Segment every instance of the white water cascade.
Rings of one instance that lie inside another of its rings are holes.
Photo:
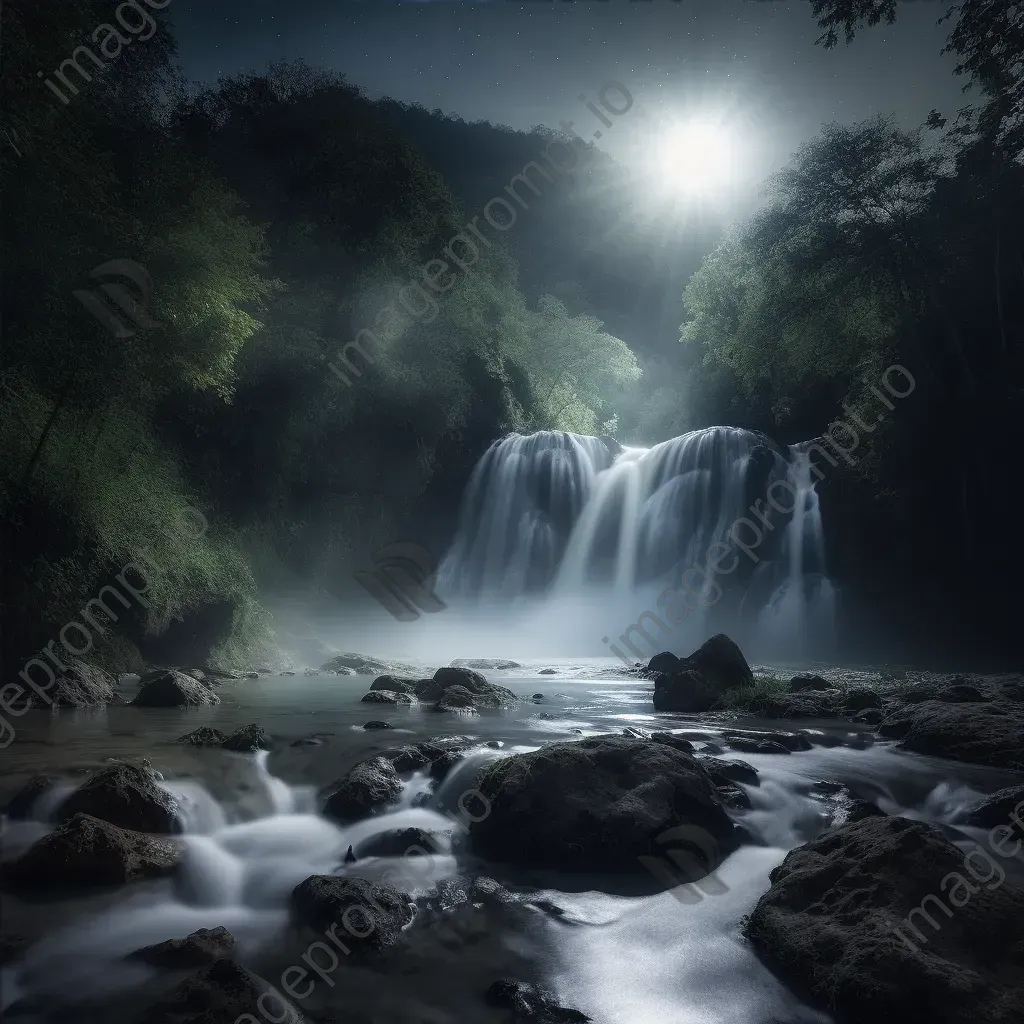
[[[517,609],[542,608],[549,626],[556,621],[561,632],[586,633],[591,641],[577,653],[617,653],[614,639],[647,611],[664,623],[670,636],[647,642],[654,647],[683,650],[718,628],[751,646],[752,656],[802,660],[832,650],[835,591],[826,574],[824,534],[809,445],[782,446],[761,434],[732,427],[711,427],[675,438],[648,449],[622,447],[612,439],[553,432],[508,436],[494,443],[474,470],[465,494],[456,537],[438,572],[438,591],[448,603]],[[684,599],[690,612],[669,616],[667,606]],[[624,660],[654,653],[628,645]],[[681,588],[684,598],[665,598],[667,587]]]

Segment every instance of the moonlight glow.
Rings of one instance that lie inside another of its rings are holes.
[[[736,138],[728,128],[709,120],[694,120],[676,124],[666,128],[658,157],[661,171],[666,183],[675,190],[684,194],[699,197],[709,197],[726,192],[735,179],[740,154]]]

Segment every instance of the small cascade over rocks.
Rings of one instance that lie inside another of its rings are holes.
[[[599,627],[615,636],[646,610],[659,617],[671,633],[691,611],[691,628],[698,618],[713,617],[700,632],[728,631],[761,657],[807,657],[828,654],[833,640],[835,591],[826,573],[824,533],[812,462],[812,443],[782,446],[761,433],[721,426],[695,431],[649,448],[623,447],[611,439],[548,431],[527,435],[512,434],[495,442],[476,466],[466,490],[456,536],[438,572],[438,592],[450,603],[522,606],[537,602],[556,614],[564,631],[573,619],[594,625],[594,614],[568,614],[568,608],[615,604],[621,611]],[[683,629],[671,643],[663,638],[658,649],[687,647],[689,630]],[[654,651],[630,649],[635,657],[648,657]],[[677,597],[665,597],[669,587],[680,591]]]

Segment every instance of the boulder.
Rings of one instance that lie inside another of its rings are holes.
[[[551,668],[546,668],[540,670],[538,674],[541,675],[556,675],[558,670]]]
[[[475,712],[477,707],[475,694],[461,685],[447,687],[440,699],[436,702],[433,709],[439,712]]]
[[[529,984],[511,979],[500,979],[490,986],[485,996],[486,1004],[496,1008],[511,1011],[514,1020],[529,1024],[586,1024],[593,1019],[578,1010],[561,1006],[554,998]]]
[[[735,782],[759,786],[759,778],[757,770],[747,762],[737,759],[725,759],[712,756],[703,756],[698,759],[700,764],[707,772],[717,789]]]
[[[30,818],[33,807],[41,796],[60,780],[57,776],[46,773],[40,773],[31,777],[28,781],[15,795],[10,801],[6,809],[7,816],[12,820],[22,820]]]
[[[176,670],[166,669],[147,673],[142,679],[139,690],[131,704],[141,707],[168,707],[217,705],[221,700],[211,689],[192,677]]]
[[[731,730],[722,734],[725,741],[735,747],[736,741],[746,739],[758,742],[767,741],[782,746],[789,752],[811,750],[813,745],[808,736],[803,733],[782,731]]]
[[[671,674],[663,673],[656,676],[653,700],[655,710],[679,713],[699,713],[711,710],[719,704],[720,694],[700,673],[692,670],[684,670]]]
[[[361,699],[361,702],[393,705],[400,704],[411,704],[413,699],[407,692],[394,691],[390,691],[382,689],[368,691]]]
[[[80,813],[89,815],[125,829],[149,833],[173,833],[182,831],[176,800],[157,784],[157,776],[151,769],[128,762],[118,762],[93,774],[61,803],[56,814],[57,820],[62,821]]]
[[[830,830],[791,852],[770,874],[771,886],[745,922],[746,934],[764,959],[790,985],[806,993],[841,1024],[859,1024],[872,1020],[911,1020],[942,1024],[1024,1021],[1024,965],[1020,956],[1024,937],[1024,893],[1008,882],[967,872],[964,855],[937,827],[899,817],[873,816]]]
[[[393,763],[380,755],[357,764],[338,782],[326,801],[323,814],[342,824],[349,824],[367,817],[396,802],[402,791],[401,781]]]
[[[869,709],[880,709],[883,705],[882,697],[878,692],[869,688],[850,688],[844,693],[843,706],[849,712],[858,712]]]
[[[951,703],[933,700],[901,708],[887,716],[877,728],[881,735],[898,739],[901,748],[919,753],[943,757],[954,760],[1016,770],[1024,770],[1024,704],[1001,701]]]
[[[768,737],[734,736],[725,736],[726,740],[732,749],[742,753],[767,754],[782,754],[787,755],[791,753],[790,749]]]
[[[141,1014],[135,1024],[228,1024],[245,1021],[250,1017],[255,1020],[274,1020],[279,1024],[301,1024],[304,1018],[281,993],[262,978],[228,959],[220,959],[191,975]]]
[[[227,738],[226,734],[217,729],[206,726],[202,726],[178,738],[176,742],[182,744],[206,747],[221,746]]]
[[[885,812],[879,808],[877,804],[871,801],[860,799],[853,799],[846,809],[844,824],[850,824],[871,817],[880,817],[885,816]]]
[[[429,770],[430,778],[435,782],[440,782],[464,756],[462,751],[453,749],[444,751],[432,761]]]
[[[117,683],[115,677],[100,667],[75,659],[69,659],[64,667],[48,666],[53,677],[48,686],[37,680],[38,688],[45,690],[48,700],[32,690],[26,691],[22,699],[27,706],[35,707],[60,706],[83,707],[105,705],[122,700],[115,690]]]
[[[668,829],[684,826],[704,837],[706,849],[713,851],[709,872],[736,844],[735,830],[706,770],[693,756],[662,743],[619,737],[596,737],[577,741],[552,744],[537,751],[509,756],[482,769],[477,789],[489,802],[489,812],[470,826],[476,851],[491,860],[541,868],[596,870],[638,869],[640,856],[657,852],[657,839]]]
[[[1019,820],[1024,810],[1024,785],[1015,785],[1000,790],[995,793],[964,808],[958,816],[958,821],[970,826],[991,829],[999,825],[1015,826],[1024,832],[1024,823],[1017,824],[1010,816],[1015,814]]]
[[[519,698],[508,688],[488,682],[480,673],[468,668],[448,666],[438,669],[430,680],[420,680],[416,685],[416,694],[422,700],[435,702],[433,710],[462,712],[483,709],[514,708],[521,703]]]
[[[86,814],[78,813],[39,840],[18,859],[4,865],[3,880],[5,886],[17,890],[55,890],[68,887],[110,886],[168,874],[176,867],[181,855],[177,842],[124,829]]]
[[[938,692],[935,699],[950,703],[961,703],[980,702],[992,699],[990,694],[982,691],[976,686],[964,682],[951,684]]]
[[[415,827],[395,829],[373,835],[362,841],[354,853],[357,858],[376,857],[424,856],[439,852],[443,846],[435,839],[434,833]]]
[[[694,748],[693,743],[689,740],[681,736],[678,736],[668,732],[656,732],[651,734],[650,739],[654,742],[663,743],[678,750],[688,753],[694,753]]]
[[[843,695],[838,689],[824,691],[804,691],[797,693],[768,693],[759,695],[749,707],[751,712],[761,718],[775,719],[828,718],[838,717]]]
[[[332,658],[321,666],[320,671],[342,674],[379,675],[391,673],[398,671],[403,675],[415,676],[417,670],[412,666],[396,662],[388,662],[354,653],[342,653]]]
[[[852,720],[859,724],[874,726],[878,725],[885,717],[884,712],[878,708],[869,708],[858,712],[852,716]]]
[[[128,959],[139,960],[153,966],[170,969],[179,969],[201,967],[220,959],[230,957],[234,951],[235,939],[222,925],[212,929],[201,928],[182,939],[173,939],[138,949],[129,955]]]
[[[389,722],[381,720],[371,720],[363,724],[363,730],[383,730],[392,729],[393,727]]]
[[[654,656],[649,662],[646,670],[648,674],[656,675],[664,673],[670,674],[682,671],[683,667],[680,659],[674,653],[668,652],[663,652]]]
[[[370,691],[385,691],[393,693],[415,694],[415,684],[416,680],[409,678],[402,678],[390,675],[383,675],[376,678],[371,685]]]
[[[222,745],[223,749],[236,752],[252,752],[260,750],[268,750],[272,748],[272,739],[258,724],[249,724],[238,729],[225,739]]]
[[[386,885],[373,885],[361,878],[324,875],[312,875],[296,886],[291,895],[291,920],[296,927],[308,927],[320,934],[333,927],[341,945],[354,952],[378,951],[395,944],[403,928],[412,920],[411,896]]]
[[[792,677],[789,683],[788,688],[790,692],[800,692],[810,690],[827,690],[833,688],[833,684],[828,681],[819,675],[807,673],[801,673]]]
[[[447,736],[421,742],[417,744],[384,750],[379,754],[391,763],[396,771],[401,773],[410,772],[430,766],[436,760],[444,758],[453,753],[460,754],[473,745],[474,740],[463,736]]]
[[[715,634],[696,651],[687,658],[683,659],[681,667],[699,672],[715,689],[721,692],[738,687],[752,686],[754,682],[752,670],[737,645],[724,634]]]

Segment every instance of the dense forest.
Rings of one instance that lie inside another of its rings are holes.
[[[561,135],[541,127],[525,133],[386,100],[373,102],[343,76],[292,63],[194,88],[183,80],[167,23],[143,45],[103,49],[110,63],[61,102],[37,79],[37,68],[57,68],[109,11],[97,0],[64,11],[30,0],[3,4],[5,145],[0,152],[4,191],[2,419],[3,625],[5,668],[30,657],[132,564],[146,597],[100,622],[95,656],[115,670],[132,670],[170,650],[230,668],[274,661],[273,623],[258,599],[263,584],[285,579],[336,594],[368,551],[400,538],[443,549],[468,472],[489,444],[506,432],[563,429],[645,445],[717,422],[761,430],[785,444],[814,437],[876,400],[870,393],[893,363],[913,373],[915,391],[861,437],[855,459],[826,470],[819,487],[829,528],[829,565],[849,601],[851,628],[884,628],[894,657],[955,658],[965,646],[996,664],[1021,651],[1011,611],[1024,560],[1012,537],[1024,391],[1023,34],[1009,7],[973,0],[952,14],[950,44],[969,92],[960,111],[937,111],[913,130],[889,118],[824,126],[767,185],[759,212],[718,238],[707,228],[680,237],[635,215],[627,173],[599,149],[577,147],[573,171],[520,185],[520,224],[473,239],[466,224]],[[137,330],[118,338],[74,294],[97,286],[89,272],[112,260],[133,260],[152,276],[152,295]],[[895,1],[812,0],[825,47],[849,42],[862,27],[897,16]],[[424,287],[424,268],[447,252],[449,280],[437,295]],[[346,346],[368,330],[367,355]]]

